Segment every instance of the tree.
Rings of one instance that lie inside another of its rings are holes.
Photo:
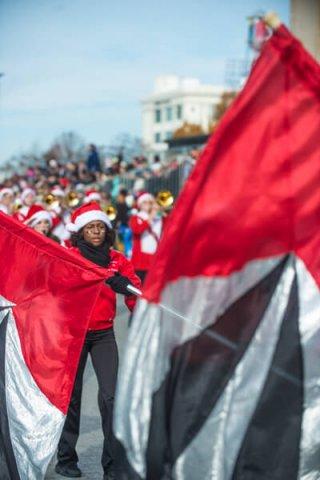
[[[50,159],[54,159],[62,163],[72,162],[76,162],[84,158],[86,154],[85,147],[86,149],[85,142],[81,136],[74,132],[70,131],[61,133],[54,141],[50,148],[43,155],[46,161],[49,161]]]
[[[115,156],[120,157],[126,162],[130,162],[133,157],[141,155],[142,151],[142,142],[140,138],[132,135],[128,133],[121,133],[114,137],[111,143],[106,149],[107,154],[111,156]]]
[[[188,137],[205,135],[205,133],[201,126],[196,124],[192,124],[185,122],[184,122],[182,126],[176,130],[175,130],[173,134],[173,138],[181,138]]]
[[[222,117],[233,101],[236,96],[238,92],[234,91],[225,91],[221,96],[220,102],[217,104],[214,115],[214,123],[216,124]]]

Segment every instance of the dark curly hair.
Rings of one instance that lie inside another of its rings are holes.
[[[106,231],[104,243],[106,244],[107,248],[111,248],[114,244],[116,235],[114,229],[110,229],[109,227],[106,227]],[[83,232],[83,228],[78,231],[80,232],[73,233],[71,234],[70,241],[72,246],[77,247],[79,238],[83,239],[84,237]]]

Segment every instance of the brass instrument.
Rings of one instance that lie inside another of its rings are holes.
[[[172,209],[174,201],[175,200],[173,195],[171,191],[167,190],[162,190],[160,191],[159,191],[156,197],[156,201],[161,208],[165,211],[168,211]]]
[[[111,222],[115,220],[117,216],[117,209],[111,204],[110,204],[105,207],[104,206],[104,210],[108,217]]]
[[[51,193],[47,193],[43,198],[43,203],[47,206],[51,208],[54,208],[60,205],[60,200],[56,196]]]
[[[67,207],[72,208],[76,207],[78,206],[80,202],[80,198],[77,192],[73,191],[69,191],[65,198],[65,203]]]
[[[12,210],[13,214],[14,213],[20,212],[19,211],[23,206],[23,204],[20,198],[16,198],[13,205]]]

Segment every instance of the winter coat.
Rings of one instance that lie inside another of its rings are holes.
[[[103,287],[94,307],[89,324],[89,330],[100,330],[112,328],[116,312],[116,294],[106,283]],[[109,272],[118,272],[122,275],[127,277],[136,288],[140,288],[141,284],[140,279],[135,275],[133,266],[131,262],[125,258],[123,254],[115,250],[111,249],[110,254],[111,259],[110,263],[106,269]],[[124,296],[125,303],[130,311],[132,311],[136,302],[136,296]],[[70,250],[75,253],[81,255],[79,249],[75,247],[71,247]]]
[[[96,150],[92,150],[89,155],[87,161],[87,167],[90,172],[101,172],[101,170],[100,159],[97,151]]]
[[[149,217],[143,212],[139,212],[135,215],[132,215],[130,219],[129,224],[133,234],[133,241],[132,258],[131,260],[134,266],[135,270],[140,270],[145,271],[149,270],[150,264],[157,249],[160,238],[162,232],[163,222],[162,218],[155,218],[151,224],[147,219]]]

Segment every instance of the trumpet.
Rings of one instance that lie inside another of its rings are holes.
[[[111,222],[115,220],[117,216],[117,209],[111,204],[108,205],[104,207],[104,209],[105,212]]]
[[[159,206],[165,211],[169,211],[172,209],[173,205],[175,199],[171,191],[167,190],[163,190],[159,191],[156,197],[156,201]]]

